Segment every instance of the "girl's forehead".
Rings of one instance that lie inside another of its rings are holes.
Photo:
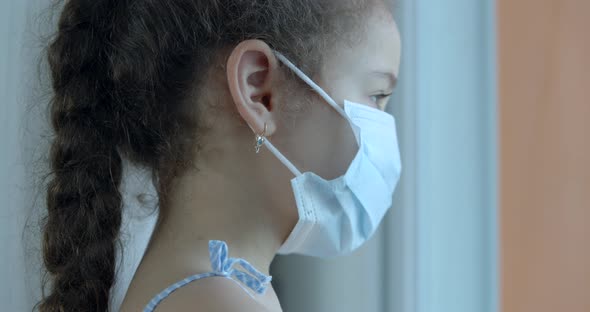
[[[361,40],[356,41],[354,45],[348,45],[335,51],[331,56],[325,59],[324,69],[328,72],[337,73],[342,73],[346,72],[352,74],[358,71],[366,72],[368,70],[382,71],[391,73],[397,78],[401,59],[401,39],[397,24],[389,12],[377,12],[368,16],[364,21],[366,30]]]

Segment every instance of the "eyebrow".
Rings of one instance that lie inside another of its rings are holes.
[[[384,77],[389,80],[389,85],[391,89],[395,89],[395,88],[397,85],[397,81],[398,81],[396,76],[389,72],[378,71],[374,71],[370,73],[372,74]]]

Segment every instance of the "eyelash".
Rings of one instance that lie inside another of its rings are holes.
[[[388,93],[390,94],[382,94],[372,95],[371,98],[375,97],[378,99],[375,101],[380,101],[378,100],[386,98],[392,95],[392,93]]]

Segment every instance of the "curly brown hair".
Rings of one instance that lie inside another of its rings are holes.
[[[43,291],[43,298],[38,304],[40,311],[108,311],[109,293],[115,278],[115,254],[122,217],[122,196],[119,191],[122,175],[122,161],[124,156],[133,163],[150,168],[159,197],[158,207],[165,207],[167,191],[173,178],[193,164],[193,151],[199,143],[199,112],[186,99],[195,100],[195,90],[221,52],[247,39],[260,39],[295,62],[310,75],[316,73],[324,56],[342,38],[355,23],[350,22],[363,11],[368,1],[313,0],[69,0],[59,2],[60,13],[58,28],[45,49],[51,75],[52,97],[49,104],[51,124],[54,131],[50,152],[50,179],[46,186],[47,215],[44,220],[43,239],[43,259],[47,272],[42,287],[52,281],[49,292]]]

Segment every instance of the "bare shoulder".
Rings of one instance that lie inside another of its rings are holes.
[[[227,278],[215,276],[192,282],[176,290],[161,302],[155,310],[155,312],[182,312],[186,311],[195,312],[199,311],[224,312],[267,312],[268,310],[261,304],[252,299],[237,283]]]

